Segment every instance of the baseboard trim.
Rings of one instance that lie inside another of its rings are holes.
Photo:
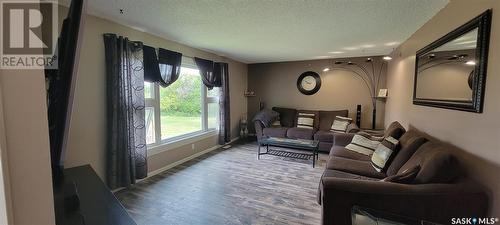
[[[231,144],[239,139],[239,137],[236,137],[226,144],[224,145],[217,145],[202,151],[189,156],[173,163],[167,165],[163,167],[148,173],[147,177],[139,180],[136,182],[140,182],[153,176],[172,168],[188,161],[198,157],[205,154],[222,147],[223,146]]]

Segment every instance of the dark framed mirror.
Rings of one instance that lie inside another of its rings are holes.
[[[420,50],[416,53],[415,76],[414,83],[413,104],[452,109],[482,113],[486,77],[487,63],[491,22],[491,10],[487,10],[482,14],[437,40]]]

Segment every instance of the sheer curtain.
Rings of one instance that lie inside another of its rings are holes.
[[[180,74],[181,65],[182,59],[182,55],[181,53],[159,48],[159,54],[158,59],[161,77],[163,77],[159,83],[163,87],[167,87],[173,83],[177,80]]]
[[[144,45],[143,47],[144,53],[144,79],[149,82],[156,83],[163,87],[167,87],[173,83],[179,78],[180,72],[182,57],[181,53],[160,48],[158,50],[158,56],[156,53],[156,48]]]
[[[209,60],[204,59],[195,57],[194,60],[200,72],[201,77],[204,84],[209,90],[213,89],[213,87],[220,87],[221,85],[221,80],[220,73],[214,73],[214,62]]]
[[[104,34],[107,84],[107,185],[112,189],[129,186],[135,183],[136,179],[146,178],[147,174],[147,163],[146,134],[144,116],[145,111],[144,90],[143,44],[140,42],[133,42],[124,37],[113,34]]]

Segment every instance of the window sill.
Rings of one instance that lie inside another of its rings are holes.
[[[214,129],[206,131],[195,133],[191,135],[177,138],[170,140],[166,140],[162,143],[149,145],[147,146],[148,150],[148,157],[154,155],[173,149],[178,148],[182,146],[188,145],[204,139],[218,135],[218,130]]]

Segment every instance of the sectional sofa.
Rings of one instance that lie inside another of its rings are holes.
[[[319,142],[319,151],[329,152],[333,145],[334,137],[334,133],[330,131],[330,129],[336,116],[348,117],[348,110],[323,111],[319,110],[299,110],[291,108],[273,107],[272,110],[279,113],[280,122],[280,126],[276,127],[266,127],[259,121],[254,121],[254,124],[258,140],[268,137],[277,137],[297,139],[318,140]],[[310,129],[297,127],[297,117],[299,113],[311,113],[315,115],[313,129]],[[348,126],[347,133],[354,133],[359,131],[359,129],[354,122]]]
[[[399,150],[385,171],[378,172],[371,166],[371,157],[346,149],[345,146],[351,142],[354,134],[337,134],[334,138],[334,144],[330,152],[326,167],[319,185],[318,202],[322,208],[322,224],[351,224],[351,211],[354,206],[380,211],[389,214],[444,224],[451,224],[451,218],[472,217],[480,218],[487,216],[488,202],[486,193],[480,186],[464,176],[461,171],[457,158],[442,143],[435,141],[430,141],[417,131],[407,131],[397,122],[393,122],[383,134],[385,138],[389,136],[399,139]],[[400,176],[411,168],[420,167],[419,171],[411,181],[401,182],[382,181],[383,178]]]

